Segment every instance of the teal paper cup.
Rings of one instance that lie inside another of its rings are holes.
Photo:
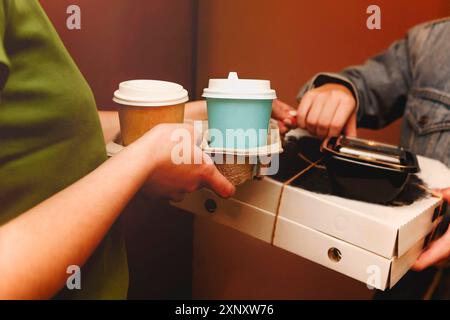
[[[208,115],[209,143],[212,148],[223,148],[232,150],[241,149],[250,149],[265,146],[267,143],[270,119],[272,110],[272,103],[276,96],[276,92],[270,88],[270,81],[262,80],[255,80],[239,79],[236,73],[230,73],[229,79],[211,79],[209,82],[209,87],[204,90],[203,96],[207,101]]]

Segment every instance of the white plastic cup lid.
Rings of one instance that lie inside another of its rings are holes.
[[[114,94],[113,101],[119,104],[129,106],[152,107],[168,106],[175,105],[187,102],[189,100],[188,93],[181,85],[171,82],[152,80],[132,80],[120,83],[119,88]]]
[[[270,81],[264,80],[239,79],[236,72],[230,72],[228,79],[210,79],[208,88],[204,88],[203,97],[208,98],[231,99],[240,99],[263,100],[271,100],[276,99],[276,91],[272,89]]]

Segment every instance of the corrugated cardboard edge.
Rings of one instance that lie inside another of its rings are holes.
[[[391,262],[391,266],[389,274],[389,279],[386,288],[393,288],[410,269],[422,252],[425,238],[423,238],[418,241],[404,254],[398,258],[394,258]]]
[[[418,213],[415,217],[399,227],[398,233],[398,237],[396,245],[396,256],[403,256],[417,241],[417,239],[425,238],[433,229],[436,221],[431,221],[433,220],[434,212],[436,208],[440,207],[442,201],[435,197],[436,202],[427,207],[422,213]]]
[[[430,233],[437,224],[437,221],[432,222],[434,215],[434,210],[442,205],[442,199],[430,197],[433,201],[427,199],[421,201],[429,200],[431,205],[424,209],[422,214],[418,214],[413,218],[399,227],[399,236],[397,246],[397,253],[400,257],[407,252],[417,239],[425,237]],[[426,167],[431,172],[439,171],[438,175],[432,175],[430,174],[425,176],[424,171],[418,174],[428,186],[428,188],[437,188],[448,187],[447,182],[450,177],[450,168],[445,165],[441,162],[437,160],[420,156],[418,156],[419,162],[422,168]]]

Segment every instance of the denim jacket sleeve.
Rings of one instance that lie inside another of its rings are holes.
[[[412,79],[409,60],[408,37],[395,43],[388,49],[384,52],[370,59],[364,64],[359,66],[349,67],[338,74],[328,73],[321,73],[317,75],[301,89],[297,99],[301,99],[306,92],[315,87],[319,87],[327,83],[338,83],[347,86],[353,93],[357,101],[358,111],[358,123],[360,127],[370,128],[374,129],[381,128],[389,124],[398,118],[401,117],[405,109],[406,100]]]

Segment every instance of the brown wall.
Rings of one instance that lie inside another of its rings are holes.
[[[112,106],[111,98],[114,90],[120,81],[139,78],[147,78],[174,81],[184,85],[191,92],[194,86],[194,76],[193,57],[195,39],[193,30],[196,8],[193,0],[93,0],[40,0],[56,27],[65,44],[93,89],[99,108]],[[192,217],[185,213],[181,213],[164,203],[152,203],[138,195],[123,215],[125,233],[128,249],[130,276],[129,298],[151,298],[170,299],[191,297]],[[80,5],[82,15],[82,30],[71,31],[66,28],[66,8],[72,4]]]
[[[348,0],[344,1],[328,0],[200,0],[197,75],[197,94],[206,86],[209,78],[226,76],[229,71],[236,71],[243,77],[271,79],[280,98],[294,105],[297,91],[302,84],[319,71],[337,71],[346,66],[361,63],[368,57],[387,47],[391,42],[403,36],[409,27],[421,22],[450,14],[448,0],[409,1],[405,0]],[[289,299],[306,298],[369,298],[371,294],[364,285],[288,253],[274,248],[221,226],[202,221],[196,220],[194,246],[194,298],[285,298]],[[382,12],[382,31],[369,31],[366,27],[366,8],[373,3],[380,5]],[[386,130],[378,132],[362,130],[362,135],[394,143],[398,142],[399,126],[398,122]]]
[[[92,87],[96,97],[98,106],[102,108],[111,106],[112,95],[119,81],[140,78],[158,79],[177,82],[185,86],[188,91],[192,92],[194,83],[194,31],[196,12],[195,0],[112,0],[40,0],[58,31],[68,49]],[[80,5],[82,13],[82,30],[67,30],[66,25],[66,8],[72,4]]]

